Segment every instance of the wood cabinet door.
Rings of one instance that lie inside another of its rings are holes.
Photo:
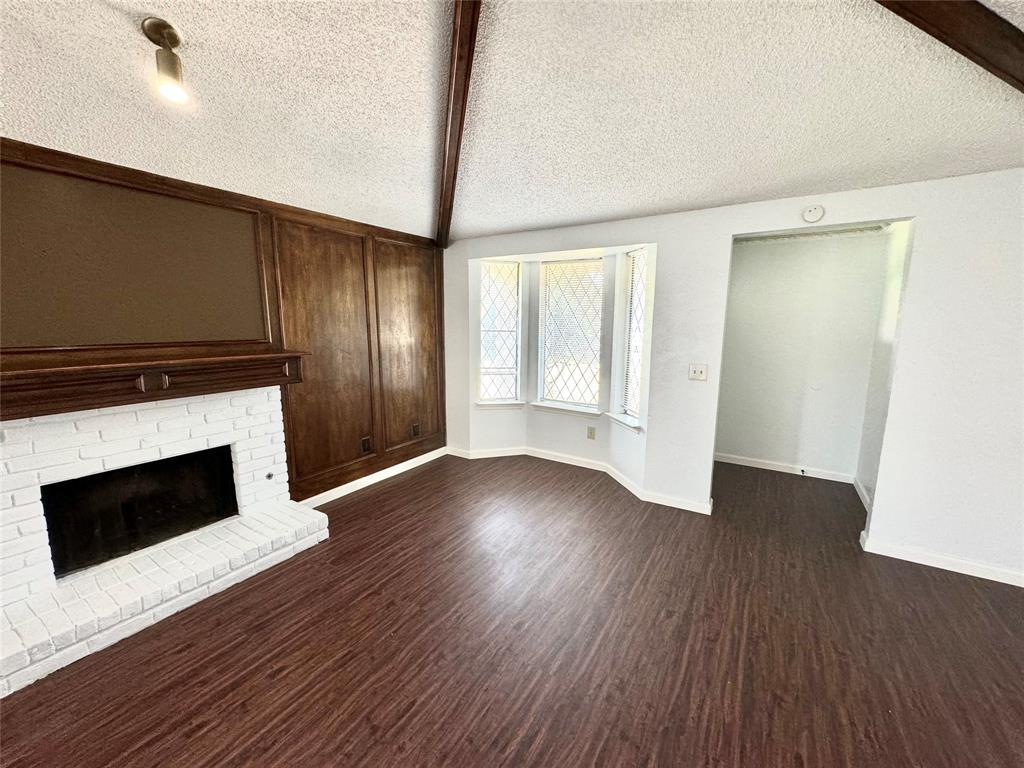
[[[276,224],[278,266],[282,299],[282,325],[287,344],[311,353],[303,359],[303,383],[285,388],[284,403],[292,496],[301,499],[344,481],[353,464],[376,456],[374,392],[374,365],[371,342],[371,314],[368,308],[366,244],[361,236],[279,220]]]
[[[438,435],[443,429],[442,387],[439,363],[441,357],[440,298],[440,267],[433,249],[376,238],[374,248],[374,265],[384,439],[385,450],[391,450]]]

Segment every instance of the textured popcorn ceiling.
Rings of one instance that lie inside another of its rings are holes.
[[[453,238],[578,223],[979,172],[1024,164],[1024,95],[872,1],[772,2],[573,3],[541,4],[489,0],[482,11],[455,204]]]
[[[487,0],[482,15],[456,196],[453,237],[521,230],[969,173],[1024,164],[1024,96],[870,0],[625,3],[541,3]],[[423,3],[269,0],[190,2],[119,0],[5,0],[0,15],[3,73],[0,130],[6,136],[137,168],[420,234],[433,234],[450,35],[451,0]],[[177,26],[185,39],[180,51],[192,102],[182,109],[153,93],[154,49],[137,28],[142,17],[161,14]],[[1008,19],[1021,16],[1018,1],[986,0]]]
[[[3,102],[0,129],[5,136],[153,172],[419,234],[433,235],[450,41],[451,3],[262,2],[231,0],[192,2],[97,0],[4,0],[0,18],[2,36]],[[161,15],[177,27],[184,40],[179,50],[191,103],[182,109],[154,94],[155,48],[141,33],[139,23],[148,15]]]
[[[982,0],[983,4],[1019,28],[1024,29],[1024,0]]]

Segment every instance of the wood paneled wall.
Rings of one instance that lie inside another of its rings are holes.
[[[339,227],[317,226],[280,217],[274,221],[282,298],[284,337],[288,345],[310,350],[303,382],[286,388],[284,400],[292,497],[305,498],[444,445],[443,340],[441,321],[441,251],[411,240],[354,233]]]
[[[304,498],[444,445],[442,260],[433,240],[3,139],[0,148],[3,170],[3,335],[0,350],[0,393],[3,419],[282,383],[292,496]]]

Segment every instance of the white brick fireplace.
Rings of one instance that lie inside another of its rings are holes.
[[[0,697],[108,645],[328,537],[326,515],[289,500],[280,388],[273,387],[0,422],[0,631]],[[41,486],[224,445],[230,445],[239,514],[132,553],[56,579],[42,502]]]

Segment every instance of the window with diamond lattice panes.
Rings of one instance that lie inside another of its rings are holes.
[[[603,261],[599,260],[564,262],[546,262],[541,265],[541,288],[540,399],[588,407],[598,407],[600,379],[600,357],[603,291]]]
[[[512,262],[482,262],[480,274],[480,366],[479,397],[481,401],[517,400],[519,396],[520,326],[520,264]]]
[[[628,253],[628,304],[625,352],[623,371],[622,404],[623,410],[628,415],[639,418],[643,373],[643,358],[645,325],[647,274],[647,255],[645,249]]]

